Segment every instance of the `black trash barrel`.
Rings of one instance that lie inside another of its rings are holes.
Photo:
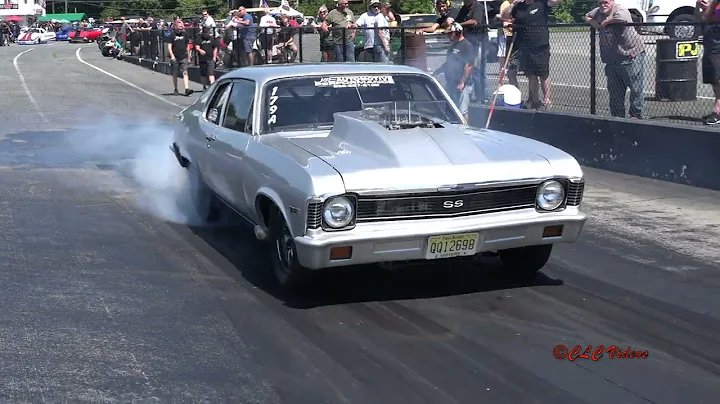
[[[698,67],[698,60],[700,52],[700,45],[698,41],[694,40],[662,39],[658,39],[656,43],[656,77],[655,88],[656,98],[661,101],[697,101]]]

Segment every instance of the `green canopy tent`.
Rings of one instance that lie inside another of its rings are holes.
[[[71,22],[81,21],[85,19],[86,17],[85,13],[63,13],[59,14],[48,14],[44,16],[39,17],[37,21],[44,22],[42,21],[61,20],[67,20]]]

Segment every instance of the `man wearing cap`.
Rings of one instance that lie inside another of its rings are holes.
[[[329,28],[332,34],[335,51],[335,61],[355,62],[355,48],[354,44],[355,30],[349,29],[354,27],[353,21],[354,15],[348,6],[349,4],[348,0],[338,0],[336,8],[330,11],[322,24],[322,30],[326,32]]]
[[[428,33],[432,33],[439,29],[444,29],[448,28],[449,24],[453,23],[458,14],[458,9],[448,6],[448,0],[436,0],[435,5],[436,12],[438,13],[438,18],[432,26],[421,29],[416,32],[419,34]]]
[[[432,74],[437,75],[444,71],[445,81],[445,89],[451,98],[459,108],[466,120],[469,118],[468,114],[469,110],[470,98],[473,91],[473,79],[472,74],[476,47],[465,38],[462,26],[457,23],[452,23],[446,31],[450,36],[451,44],[447,52],[447,58],[445,63]]]
[[[388,63],[388,55],[390,50],[389,43],[389,36],[387,30],[389,25],[387,20],[384,15],[380,13],[381,1],[372,1],[369,8],[369,11],[362,14],[355,23],[356,26],[362,28],[375,28],[373,29],[364,29],[364,51],[372,57],[374,62]]]

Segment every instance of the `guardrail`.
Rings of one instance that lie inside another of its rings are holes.
[[[634,100],[637,106],[642,106],[643,119],[688,124],[700,124],[703,117],[713,111],[714,97],[711,86],[702,84],[701,63],[702,45],[698,40],[697,32],[703,32],[704,24],[684,22],[680,23],[628,23],[642,33],[638,43],[644,50],[633,76],[629,77],[626,70],[613,66],[608,67],[605,49],[598,37],[598,31],[587,24],[549,24],[550,50],[549,72],[551,111],[604,116],[619,116],[612,113],[610,103],[624,101],[626,111],[631,101],[625,93],[625,87],[635,87],[635,93],[643,95]],[[416,27],[386,28],[391,33],[389,63],[410,65],[429,71],[436,70],[445,60],[450,38],[441,33],[418,35]],[[321,39],[315,28],[295,27],[293,33],[293,40],[297,48],[296,63],[332,61],[374,61],[373,52],[363,50],[366,28],[339,29],[340,41],[354,44],[339,48],[342,54],[332,59],[334,49]],[[501,65],[498,56],[497,29],[492,29],[479,36],[480,57],[476,69],[477,105],[487,105],[497,86]],[[127,43],[131,54],[156,61],[169,61],[167,46],[168,31],[155,30],[133,33]],[[283,63],[282,59],[272,61],[270,48],[264,44],[277,44],[277,32],[271,33],[257,27],[253,35],[254,63]],[[227,40],[235,52],[231,52],[224,44],[222,54],[224,68],[241,67],[247,65],[249,61],[245,52],[236,52],[243,47],[243,39]],[[699,27],[695,35],[686,39],[669,38],[664,33],[676,26]],[[516,83],[526,98],[528,91],[528,79],[521,71]],[[195,38],[199,30],[189,29],[191,38]],[[192,62],[197,64],[196,54],[191,53]]]

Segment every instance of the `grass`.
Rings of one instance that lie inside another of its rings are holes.
[[[565,32],[588,32],[590,28],[589,26],[571,26],[567,27],[550,27],[550,32],[552,33]]]

